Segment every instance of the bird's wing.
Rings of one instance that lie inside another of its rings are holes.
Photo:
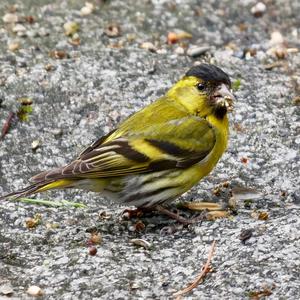
[[[216,140],[214,130],[206,120],[195,116],[186,117],[175,119],[165,122],[143,127],[139,130],[132,132],[127,131],[111,140],[109,137],[111,134],[98,140],[84,151],[81,154],[78,158],[63,168],[59,168],[39,174],[31,179],[37,183],[42,180],[58,179],[63,178],[102,178],[129,175],[136,173],[140,173],[177,168],[186,168],[204,159],[210,152],[214,146]]]

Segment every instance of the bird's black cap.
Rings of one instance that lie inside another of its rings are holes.
[[[186,74],[186,76],[194,76],[205,81],[207,81],[215,83],[224,83],[230,86],[231,86],[231,82],[229,76],[222,70],[214,65],[208,64],[201,64],[191,68]]]

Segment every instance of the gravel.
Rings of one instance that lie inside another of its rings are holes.
[[[250,10],[259,2],[253,1],[172,1],[92,1],[95,7],[82,10],[84,4],[74,1],[3,0],[0,5],[0,128],[11,112],[17,112],[20,106],[18,99],[27,97],[33,101],[32,112],[24,123],[15,118],[8,132],[0,142],[0,194],[19,189],[27,184],[30,177],[40,171],[64,164],[75,158],[84,147],[111,130],[125,117],[159,97],[194,64],[203,61],[215,63],[228,73],[234,82],[241,82],[236,94],[235,112],[231,114],[231,136],[228,150],[212,173],[179,200],[210,200],[227,203],[234,188],[249,188],[261,194],[253,200],[238,200],[236,211],[231,217],[182,228],[178,227],[166,234],[163,228],[174,225],[173,221],[155,214],[140,218],[146,227],[139,232],[136,220],[123,220],[121,215],[125,208],[118,206],[96,194],[73,190],[48,192],[37,197],[43,199],[66,200],[84,203],[87,208],[51,207],[4,201],[0,202],[0,299],[30,299],[26,292],[30,286],[38,286],[46,299],[172,299],[172,294],[188,285],[199,273],[206,260],[212,241],[216,240],[216,251],[212,260],[213,270],[200,285],[187,295],[186,299],[243,299],[256,295],[269,295],[269,299],[299,299],[300,265],[299,259],[300,241],[300,183],[299,160],[300,128],[299,107],[294,100],[300,94],[300,53],[294,50],[299,48],[299,0],[278,0],[265,2],[266,10],[256,16]],[[179,30],[192,34],[192,39],[184,39],[173,45],[167,45],[167,34]],[[207,52],[193,58],[184,53],[191,47],[208,47]],[[64,25],[68,22],[79,24],[79,30],[71,36],[64,36]],[[90,241],[93,230],[101,236],[100,243],[92,246]],[[242,242],[239,235],[249,229],[252,233],[250,238]],[[116,37],[106,35],[107,28],[119,31]],[[141,247],[131,241],[142,238],[147,247]],[[140,47],[144,43],[151,43],[151,49]],[[31,228],[27,225],[29,221],[37,223]],[[274,31],[277,38],[274,46]]]

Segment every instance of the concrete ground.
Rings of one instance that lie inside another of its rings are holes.
[[[77,191],[60,191],[41,194],[36,198],[58,201],[63,199],[86,204],[86,208],[52,207],[5,201],[0,202],[0,299],[30,299],[26,289],[33,285],[40,287],[44,294],[43,299],[174,299],[173,293],[187,286],[199,273],[207,258],[212,241],[216,240],[216,250],[212,260],[213,269],[201,284],[186,295],[184,299],[258,299],[265,297],[272,299],[300,299],[300,293],[300,208],[299,155],[300,133],[299,103],[300,83],[299,1],[265,0],[265,11],[250,0],[232,1],[162,1],[154,0],[130,1],[111,1],[91,0],[93,7],[85,6],[84,1],[46,0],[0,1],[0,128],[4,127],[10,113],[19,111],[21,97],[32,100],[32,111],[24,123],[16,116],[0,144],[0,195],[24,187],[30,177],[38,172],[69,162],[87,145],[112,129],[127,116],[159,97],[195,63],[204,61],[216,64],[229,74],[235,85],[237,100],[234,113],[230,114],[231,132],[229,148],[213,172],[179,200],[210,200],[227,203],[233,193],[237,202],[236,212],[227,218],[177,229],[168,234],[161,229],[174,223],[163,216],[154,214],[141,219],[125,220],[120,217],[125,207],[120,207],[96,194]],[[167,43],[168,32],[185,31],[193,36],[171,45]],[[96,256],[89,244],[94,229],[102,239],[96,246]],[[252,228],[252,236],[243,243],[240,239],[240,233]],[[150,243],[150,247],[138,247],[131,239],[142,239]],[[199,49],[196,57],[190,56],[192,47],[208,46],[207,50]],[[249,196],[243,196],[236,188],[251,189]],[[65,30],[71,30],[72,36],[65,36]],[[194,214],[186,211],[188,217]]]

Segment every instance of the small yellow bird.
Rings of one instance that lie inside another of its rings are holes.
[[[84,150],[74,161],[65,166],[42,172],[31,179],[34,183],[22,190],[12,193],[0,198],[17,198],[53,189],[64,188],[75,188],[98,192],[121,203],[140,208],[160,208],[184,193],[197,183],[213,169],[227,147],[228,135],[228,120],[227,113],[232,107],[234,97],[230,91],[231,83],[228,75],[216,66],[208,64],[201,64],[191,68],[184,77],[172,86],[165,95],[128,118],[115,129],[95,142]]]

